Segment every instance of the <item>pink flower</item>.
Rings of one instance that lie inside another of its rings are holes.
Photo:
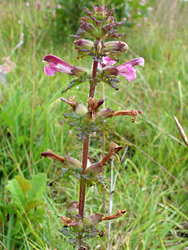
[[[107,67],[103,69],[104,72],[108,74],[115,75],[121,75],[125,77],[126,77],[127,80],[130,81],[134,80],[136,77],[136,71],[133,67],[137,65],[139,65],[143,66],[144,64],[144,59],[140,57],[141,58],[136,58],[126,63],[122,64],[118,66],[112,67]]]
[[[35,8],[39,10],[41,6],[40,2],[38,1],[36,1],[35,4]]]
[[[87,71],[87,69],[79,67],[75,67],[67,63],[61,59],[53,55],[47,55],[43,58],[43,62],[48,62],[49,64],[49,66],[45,66],[44,69],[44,70],[47,75],[54,76],[56,71],[63,73],[65,73],[76,76],[80,76],[86,73]]]
[[[105,58],[104,56],[102,60],[98,65],[98,69],[100,70],[105,67],[113,65],[118,61],[114,60],[111,58],[107,56]]]

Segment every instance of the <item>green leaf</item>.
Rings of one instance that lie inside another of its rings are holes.
[[[36,208],[41,205],[44,204],[44,201],[40,200],[33,200],[35,201],[31,201],[27,203],[25,207],[26,211],[28,211],[32,209]]]
[[[42,223],[46,217],[45,218],[46,214],[46,213],[43,207],[42,207],[40,208],[39,208],[35,210],[34,211],[33,215],[34,219],[37,223],[38,225],[39,222]]]
[[[25,197],[23,192],[19,184],[16,179],[12,179],[14,180],[9,181],[7,186],[6,187],[10,193],[13,200],[19,208],[23,211],[23,208],[26,203],[26,197]]]
[[[30,181],[21,176],[16,176],[15,178],[17,181],[23,192],[25,197],[26,197],[26,192],[27,192],[31,189],[31,185]]]
[[[46,187],[46,175],[44,173],[40,173],[34,176],[33,177],[31,181],[32,188],[31,189],[28,193],[28,199],[29,201],[36,200],[42,198],[44,191],[45,193]]]
[[[5,122],[9,127],[13,127],[14,125],[14,123],[10,116],[7,115],[7,114],[2,111],[1,110],[1,115]]]

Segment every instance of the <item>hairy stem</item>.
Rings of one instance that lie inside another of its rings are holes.
[[[81,178],[80,183],[79,204],[79,213],[83,220],[84,209],[85,203],[85,193],[86,185],[85,180],[82,176]],[[87,167],[87,163],[89,148],[89,134],[84,141],[83,144],[82,161],[82,175],[84,175]],[[95,92],[96,80],[96,75],[97,71],[98,61],[94,61],[93,65],[92,76],[92,80],[90,86],[89,98],[90,97],[94,97]]]

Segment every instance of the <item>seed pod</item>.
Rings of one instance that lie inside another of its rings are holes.
[[[74,215],[77,215],[79,210],[78,209],[78,202],[76,201],[71,201],[67,207],[67,213],[70,217],[74,217]]]
[[[100,110],[98,113],[97,111],[96,118],[100,117],[104,119],[111,118],[113,115],[114,111],[112,109],[108,108],[106,109]]]
[[[85,115],[88,111],[86,107],[80,103],[76,106],[75,111],[76,113],[80,115]]]
[[[86,228],[90,228],[92,226],[96,226],[101,220],[102,222],[102,219],[103,215],[96,213],[94,214],[89,216],[83,219],[83,222],[86,227]]]
[[[91,173],[93,173],[95,175],[101,173],[103,170],[103,165],[99,162],[92,164],[91,166],[86,169],[86,174]]]
[[[81,162],[74,158],[70,157],[65,157],[65,164],[64,162],[65,166],[66,166],[70,168],[81,168],[82,166]]]

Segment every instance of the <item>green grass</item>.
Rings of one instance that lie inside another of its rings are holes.
[[[143,115],[138,116],[136,124],[131,123],[131,119],[127,117],[114,118],[109,121],[116,127],[116,132],[121,136],[113,135],[111,140],[126,147],[128,144],[128,150],[120,167],[115,160],[114,164],[114,174],[118,174],[113,201],[113,213],[118,209],[126,209],[127,213],[122,217],[112,222],[110,239],[113,249],[131,250],[135,249],[146,250],[184,250],[188,245],[188,218],[187,213],[188,207],[186,190],[188,175],[187,167],[188,163],[187,149],[184,145],[178,132],[173,116],[177,116],[187,135],[188,131],[187,119],[188,110],[187,101],[188,95],[187,74],[188,56],[187,17],[188,3],[183,3],[177,0],[170,5],[170,1],[161,1],[156,6],[148,22],[143,22],[141,28],[135,27],[125,39],[131,49],[125,57],[121,56],[121,61],[140,56],[145,57],[145,68],[137,68],[137,79],[129,84],[122,76],[118,93],[105,86],[106,98],[105,106],[115,110],[122,109],[138,109],[143,111]],[[73,200],[78,199],[78,182],[72,178],[63,179],[51,188],[47,187],[43,200],[47,203],[44,209],[45,220],[33,227],[29,220],[25,221],[16,209],[5,187],[14,176],[20,174],[29,179],[39,172],[46,173],[49,182],[57,177],[61,172],[61,166],[47,159],[40,159],[40,153],[49,149],[64,156],[69,155],[81,160],[82,145],[77,140],[74,129],[70,134],[70,128],[65,121],[61,123],[63,119],[62,113],[67,112],[67,105],[60,101],[62,91],[72,78],[63,74],[57,73],[55,77],[48,77],[43,73],[42,59],[45,54],[54,54],[73,64],[88,67],[88,61],[77,61],[75,50],[71,48],[72,39],[66,44],[58,44],[53,42],[53,35],[50,31],[49,11],[45,7],[45,1],[41,1],[42,9],[35,12],[33,7],[34,0],[28,9],[22,1],[12,1],[10,4],[3,0],[0,4],[0,65],[3,57],[8,57],[13,49],[18,44],[22,31],[24,35],[24,44],[12,54],[10,58],[16,65],[15,69],[6,75],[8,81],[1,83],[0,118],[1,127],[0,134],[0,166],[1,196],[4,200],[0,201],[0,239],[7,249],[50,249],[72,249],[69,245],[69,241],[58,232],[60,215],[65,215],[64,206],[67,200]],[[87,189],[85,211],[87,215],[97,212],[103,213],[102,202],[102,191],[98,186]],[[74,95],[78,100],[86,104],[88,86],[84,84],[65,93],[63,97],[68,99],[70,95]],[[90,156],[96,159],[101,155],[102,137],[100,133],[91,139]],[[101,249],[106,249],[106,237],[90,241],[92,249],[100,249],[96,247],[101,245]],[[19,221],[22,228],[22,238],[14,233],[15,222]],[[106,166],[106,181],[110,188],[110,166]],[[97,88],[96,98],[102,98],[102,87],[100,84]],[[109,195],[105,194],[107,208],[109,201]],[[169,171],[177,180],[173,179],[163,168]],[[105,224],[101,223],[99,227],[105,231]],[[30,234],[25,229],[25,224],[29,228]],[[108,151],[108,140],[107,138],[106,145]],[[17,20],[22,20],[20,25]],[[121,151],[120,158],[124,155]]]

